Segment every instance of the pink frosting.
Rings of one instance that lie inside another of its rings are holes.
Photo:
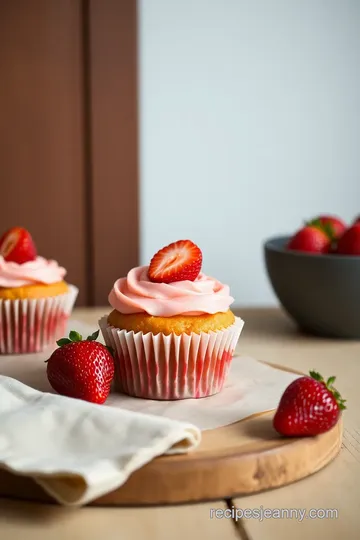
[[[66,274],[66,270],[58,265],[56,261],[46,259],[42,257],[38,257],[33,261],[27,262],[23,264],[19,264],[14,262],[8,262],[4,260],[3,256],[0,256],[0,287],[18,287],[35,284],[35,283],[50,284],[58,282],[62,280]]]
[[[122,314],[145,313],[155,316],[168,317],[183,314],[192,315],[205,314],[213,314],[219,312],[226,312],[234,300],[230,295],[229,287],[201,272],[194,282],[186,280],[168,284],[151,282],[148,276],[148,265],[131,269],[126,278],[121,278],[116,281],[109,295],[109,304]]]

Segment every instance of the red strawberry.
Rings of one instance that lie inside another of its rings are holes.
[[[321,375],[314,371],[310,371],[310,376],[304,376],[297,379],[288,386],[282,396],[273,420],[273,425],[276,431],[282,435],[289,436],[310,436],[323,433],[331,429],[337,422],[340,415],[340,411],[345,408],[345,400],[342,399],[339,393],[333,386],[336,377],[331,377],[325,382]]]
[[[36,259],[37,255],[36,247],[30,234],[26,229],[19,227],[13,227],[4,233],[0,240],[0,253],[6,261],[22,264]]]
[[[53,389],[60,394],[66,396],[100,404],[105,402],[110,392],[111,383],[114,376],[114,362],[113,357],[108,348],[96,341],[100,331],[96,332],[83,341],[81,335],[76,332],[71,331],[68,338],[60,339],[57,343],[60,347],[54,351],[47,362],[47,377]]]
[[[186,280],[193,281],[197,278],[200,272],[202,264],[202,253],[198,246],[189,240],[179,240],[163,248],[155,254],[150,263],[148,274],[150,280],[154,282],[163,283],[169,283]]]
[[[337,254],[346,255],[360,255],[360,223],[354,225],[345,231],[343,235],[339,240],[337,245],[336,252]]]
[[[327,215],[321,215],[316,218],[309,224],[318,224],[324,228],[324,232],[328,233],[332,240],[337,239],[343,234],[347,227],[343,220],[335,216]]]
[[[327,253],[331,246],[331,241],[328,236],[320,227],[312,226],[306,226],[299,230],[290,240],[287,246],[289,250],[301,251],[302,252],[323,253]]]

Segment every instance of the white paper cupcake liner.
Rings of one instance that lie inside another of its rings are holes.
[[[112,326],[107,323],[107,315],[98,321],[106,344],[115,350],[115,378],[116,388],[120,391],[131,396],[157,400],[175,400],[191,398],[201,398],[215,394],[221,391],[225,381],[237,342],[241,333],[244,323],[240,318],[236,318],[235,323],[226,329],[216,332],[175,335],[154,334],[121,330]]]
[[[57,339],[63,337],[66,329],[66,325],[76,300],[78,294],[78,290],[74,285],[69,285],[69,291],[61,295],[36,299],[28,299],[4,300],[0,299],[0,354],[34,353],[42,351],[50,345],[55,343]]]

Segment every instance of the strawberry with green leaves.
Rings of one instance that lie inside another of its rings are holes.
[[[310,224],[296,232],[289,241],[287,245],[287,250],[311,253],[328,253],[331,248],[331,239],[322,226]]]
[[[47,361],[47,376],[50,384],[55,391],[62,395],[100,404],[105,402],[110,392],[111,385],[114,375],[114,362],[112,352],[109,348],[96,341],[99,335],[99,330],[84,340],[78,332],[71,331],[68,338],[61,339],[56,343],[59,347],[55,350]]]
[[[288,243],[287,249],[294,251],[323,254],[330,253],[334,251],[338,239],[346,229],[346,225],[338,218],[331,216],[323,215],[305,223],[305,226],[298,231],[292,237]]]
[[[334,387],[335,377],[330,377],[326,382],[317,371],[310,371],[310,376],[306,376],[300,377],[291,383],[284,392],[281,398],[273,420],[273,426],[278,433],[285,436],[314,436],[325,432],[331,429],[338,421],[342,410],[346,408],[345,405],[346,400],[342,399],[339,393]]]
[[[329,215],[320,215],[311,222],[317,224],[323,227],[325,232],[329,235],[332,240],[336,240],[342,236],[345,231],[347,227],[344,221],[337,216]]]

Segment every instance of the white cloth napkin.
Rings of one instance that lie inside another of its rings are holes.
[[[83,505],[121,486],[133,472],[159,455],[189,452],[199,444],[201,437],[200,430],[193,425],[162,417],[97,405],[35,390],[9,377],[0,376],[0,465],[11,472],[31,477],[62,505]]]

